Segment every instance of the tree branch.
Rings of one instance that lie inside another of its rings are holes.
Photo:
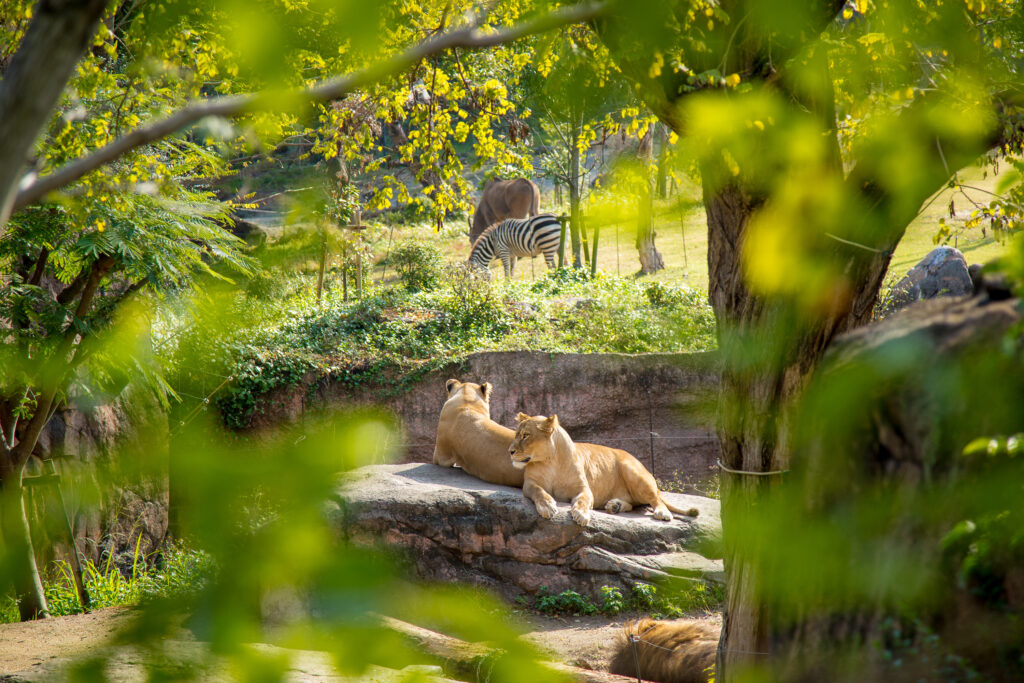
[[[53,414],[54,402],[60,384],[68,369],[74,364],[67,358],[79,334],[72,319],[58,347],[43,366],[48,374],[48,385],[39,393],[34,414],[11,452],[14,469],[21,468],[28,459],[35,447],[42,430]],[[93,263],[75,311],[75,318],[83,318],[88,311],[102,278],[114,265],[115,261],[112,257],[105,255]],[[58,365],[62,366],[60,370],[54,370]]]
[[[71,301],[81,293],[85,286],[90,276],[91,271],[87,268],[83,268],[73,281],[57,295],[56,300],[60,304],[65,305]]]
[[[311,88],[279,92],[267,92],[219,97],[192,103],[172,115],[141,127],[86,156],[69,163],[49,175],[37,179],[21,189],[12,203],[14,210],[20,209],[138,147],[163,138],[209,116],[228,117],[256,111],[273,110],[294,110],[311,102],[320,102],[338,99],[358,89],[375,83],[390,75],[404,71],[426,58],[452,48],[479,48],[492,47],[565,25],[592,20],[606,11],[606,4],[588,3],[566,7],[513,27],[486,33],[474,26],[450,31],[426,40],[387,60],[359,71],[329,80]]]
[[[27,283],[34,286],[38,286],[41,280],[49,254],[50,253],[48,248],[44,246],[41,249],[38,257],[36,261],[35,268]]]

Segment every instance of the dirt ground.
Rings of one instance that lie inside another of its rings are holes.
[[[32,622],[0,625],[0,681],[35,679],[37,674],[49,671],[55,660],[71,658],[93,652],[107,643],[130,616],[129,608],[108,608],[88,614],[54,618]],[[601,616],[573,617],[550,617],[534,614],[526,617],[530,630],[525,636],[557,661],[594,670],[606,670],[619,634],[624,624],[637,615],[612,618]],[[690,617],[719,627],[722,619],[717,614]]]
[[[0,625],[0,675],[29,670],[56,658],[71,657],[87,653],[106,643],[126,621],[130,613],[128,608],[117,607],[100,610],[87,614],[59,617],[35,621]]]

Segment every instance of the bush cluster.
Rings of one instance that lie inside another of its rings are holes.
[[[215,568],[211,557],[205,552],[173,544],[148,559],[136,552],[127,567],[119,569],[112,555],[99,567],[88,559],[83,567],[83,580],[91,601],[91,609],[137,604],[143,600],[155,598],[178,598],[198,592],[213,575]],[[63,616],[82,613],[82,607],[77,594],[70,566],[64,561],[53,563],[50,575],[44,578],[45,595],[52,616]],[[17,605],[13,598],[7,596],[0,600],[0,623],[13,623],[19,620]]]
[[[574,590],[569,589],[552,595],[546,586],[542,586],[534,598],[532,607],[542,613],[552,615],[564,614],[582,616],[599,613],[611,616],[627,611],[651,612],[657,618],[674,618],[693,611],[711,611],[719,609],[724,599],[724,588],[716,584],[694,582],[683,589],[660,595],[656,586],[640,583],[634,584],[630,595],[626,598],[618,587],[601,586],[598,602]]]
[[[217,358],[193,363],[233,378],[214,399],[226,426],[241,430],[251,425],[266,397],[279,388],[301,387],[312,393],[324,382],[340,382],[349,386],[384,385],[396,392],[430,371],[479,351],[530,350],[550,352],[616,352],[623,353],[701,351],[715,347],[714,318],[704,295],[687,287],[645,282],[566,268],[547,272],[533,281],[489,280],[462,266],[445,266],[438,247],[424,241],[409,241],[393,250],[388,260],[399,275],[396,285],[367,285],[362,298],[346,300],[328,279],[319,306],[308,278],[286,273],[272,285],[273,296],[265,296],[264,285],[236,304],[242,321],[214,345],[203,337],[204,349],[216,348]],[[204,393],[197,387],[185,392]]]

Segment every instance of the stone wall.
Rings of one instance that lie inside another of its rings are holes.
[[[135,395],[129,390],[113,402],[100,405],[73,405],[54,414],[43,431],[27,472],[29,476],[46,472],[41,458],[52,458],[61,476],[61,491],[74,528],[79,549],[86,558],[99,563],[112,551],[116,563],[130,566],[137,545],[143,557],[159,548],[168,535],[168,426],[165,412],[152,396]],[[56,490],[51,485],[29,487],[28,502],[37,523],[33,524],[36,548],[43,560],[67,558],[66,529],[62,520]]]
[[[353,390],[340,382],[325,381],[268,394],[256,425],[266,427],[282,421],[300,421],[305,411],[346,404],[380,404],[397,414],[402,426],[402,450],[404,462],[429,462],[432,456],[438,416],[446,398],[445,383],[448,378],[477,382],[491,382],[494,388],[491,403],[493,420],[513,428],[516,413],[555,415],[575,440],[600,443],[624,449],[636,455],[658,478],[703,481],[713,474],[719,446],[708,416],[714,401],[718,378],[714,354],[558,354],[518,351],[477,353],[430,374],[407,388],[369,387]]]

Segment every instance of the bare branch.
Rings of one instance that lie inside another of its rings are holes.
[[[215,98],[192,103],[170,116],[141,127],[86,156],[69,163],[51,174],[37,179],[21,189],[14,201],[15,211],[72,182],[134,149],[172,134],[206,117],[228,117],[250,112],[270,110],[296,110],[309,103],[334,100],[409,68],[426,58],[452,48],[483,48],[496,46],[566,25],[594,19],[605,11],[606,5],[599,3],[588,3],[563,8],[533,20],[506,29],[484,32],[475,26],[453,30],[428,39],[389,59],[360,71],[331,79],[311,88],[279,92],[264,92]]]

